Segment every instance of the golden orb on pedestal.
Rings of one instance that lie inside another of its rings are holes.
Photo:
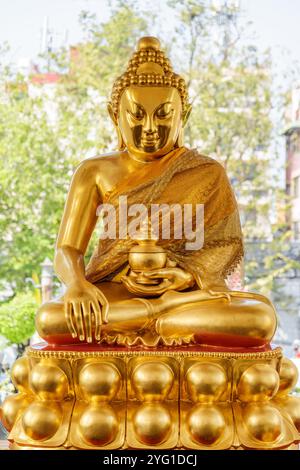
[[[21,392],[25,392],[28,390],[29,384],[29,363],[28,358],[24,356],[17,359],[13,366],[11,371],[11,375],[12,381],[16,388]]]
[[[2,417],[3,423],[6,429],[10,432],[19,415],[24,411],[26,407],[28,407],[30,403],[29,398],[22,394],[18,394],[7,397],[3,403],[2,408]]]
[[[174,374],[171,368],[166,363],[152,361],[154,362],[149,362],[138,365],[133,371],[131,379],[132,385],[139,400],[144,401],[161,401],[167,397],[174,383]]]
[[[239,381],[237,389],[238,399],[244,402],[266,401],[271,399],[276,394],[279,387],[279,376],[276,370],[271,366],[267,364],[258,364],[260,363],[249,366],[243,373]]]
[[[95,405],[89,405],[81,416],[79,422],[79,429],[82,436],[88,444],[96,446],[104,446],[112,442],[115,438],[117,434],[119,426],[118,418],[113,408],[108,405],[103,405],[99,406]]]
[[[280,383],[279,388],[277,394],[279,396],[283,396],[288,394],[288,392],[292,390],[295,386],[297,382],[298,378],[298,371],[296,366],[290,359],[286,358],[282,358],[279,375],[280,379]]]
[[[84,396],[88,400],[93,402],[104,401],[109,401],[113,399],[119,391],[121,384],[121,375],[118,369],[115,365],[107,363],[91,363],[84,366],[80,372],[79,377],[79,386],[80,386]]]
[[[209,446],[217,443],[224,433],[226,426],[224,415],[217,407],[210,405],[199,404],[190,411],[187,417],[187,429],[193,440],[200,444]]]
[[[60,426],[62,421],[62,412],[61,407],[57,404],[51,401],[51,407],[44,402],[35,402],[30,405],[23,415],[22,420],[23,427],[25,432],[30,438],[34,440],[43,441],[48,439],[52,437],[56,433]]]
[[[149,403],[141,405],[132,418],[133,427],[137,438],[141,443],[152,446],[161,444],[167,440],[171,432],[172,426],[172,418],[168,409],[161,404],[155,403]]]
[[[65,398],[68,394],[68,380],[66,375],[63,370],[56,366],[51,364],[41,362],[32,369],[30,376],[30,385],[33,391],[43,400],[60,400]]]
[[[217,364],[203,363],[196,363],[189,368],[186,374],[186,385],[188,393],[193,402],[205,402],[209,403],[219,400],[221,396],[227,388],[227,378],[226,373],[223,367]]]
[[[279,411],[274,407],[264,403],[259,404],[257,403],[252,403],[247,405],[243,411],[243,419],[246,427],[250,434],[256,439],[262,442],[271,443],[277,440],[280,436],[283,428],[283,424],[281,415]]]

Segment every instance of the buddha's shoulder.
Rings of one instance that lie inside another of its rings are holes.
[[[208,166],[209,166],[210,170],[212,170],[218,173],[226,173],[224,166],[221,162],[214,158],[206,154],[202,153],[197,150],[195,152],[195,156],[199,161],[200,165],[199,166],[201,170],[201,165]]]
[[[77,167],[76,166],[75,172],[80,174],[88,172],[102,172],[111,168],[112,169],[117,168],[120,164],[120,158],[121,152],[111,152],[87,158],[81,161]]]

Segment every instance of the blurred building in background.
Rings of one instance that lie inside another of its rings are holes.
[[[300,241],[300,85],[291,91],[291,104],[287,111],[286,116],[287,127],[284,132],[286,139],[286,190],[287,194],[290,198],[290,208],[286,215],[292,234],[292,239],[295,241]]]
[[[288,204],[285,207],[285,221],[291,234],[289,241],[289,257],[300,263],[300,84],[291,91],[290,102],[285,114],[285,129],[283,133],[286,145],[285,165],[285,190]],[[296,267],[285,274],[283,294],[291,299],[289,304],[284,310],[279,312],[280,325],[276,337],[278,344],[288,349],[288,353],[293,357],[296,353],[300,357],[300,269]]]

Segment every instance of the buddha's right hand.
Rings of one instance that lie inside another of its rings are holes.
[[[65,316],[69,330],[73,338],[78,337],[80,341],[92,342],[92,324],[95,328],[95,339],[96,341],[100,340],[101,326],[103,323],[107,323],[108,307],[108,302],[103,293],[96,286],[85,280],[77,281],[69,285],[64,295],[64,300]]]

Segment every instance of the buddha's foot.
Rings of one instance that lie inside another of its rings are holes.
[[[31,347],[25,356],[17,360],[12,369],[12,378],[19,393],[6,399],[2,409],[2,420],[8,430],[12,448],[21,449],[39,448],[92,449],[173,449],[281,449],[296,448],[300,438],[300,399],[289,395],[297,380],[297,369],[290,360],[283,358],[280,349],[264,352],[207,352],[195,347],[177,349],[163,348],[153,351],[130,348],[115,348],[64,350],[48,350]]]

